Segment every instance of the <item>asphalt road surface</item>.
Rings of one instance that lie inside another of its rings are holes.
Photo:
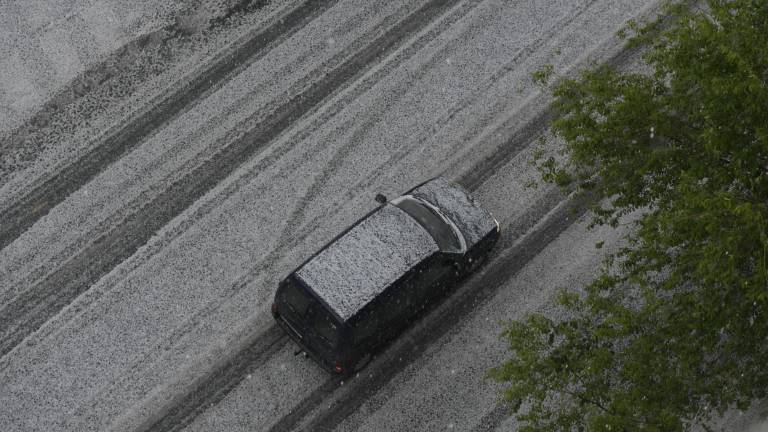
[[[577,288],[594,276],[605,254],[619,246],[627,228],[590,230],[580,205],[549,186],[527,187],[538,176],[529,163],[535,147],[555,152],[560,144],[549,136],[549,99],[531,82],[530,74],[548,63],[565,75],[594,62],[637,68],[640,53],[625,50],[615,34],[627,20],[653,16],[658,5],[655,0],[615,0],[211,1],[114,11],[118,2],[70,2],[72,12],[62,20],[17,27],[5,48],[24,60],[29,41],[67,30],[74,18],[98,28],[102,43],[80,52],[63,73],[23,72],[7,61],[1,71],[13,70],[17,94],[23,80],[39,82],[37,96],[23,100],[5,91],[3,112],[13,113],[0,129],[0,431],[292,431],[516,430],[495,384],[483,379],[487,370],[505,359],[500,323],[536,310],[556,314],[547,305],[559,288]],[[274,324],[269,309],[277,282],[332,237],[375,206],[375,193],[393,196],[436,174],[461,182],[500,220],[503,236],[489,263],[347,383],[328,375],[311,362],[293,354],[296,348]],[[725,428],[740,431],[760,416],[752,412],[725,418]],[[107,32],[101,19],[107,3],[112,18],[131,17]],[[5,18],[31,15],[20,4],[2,12]],[[66,46],[81,45],[73,35]]]

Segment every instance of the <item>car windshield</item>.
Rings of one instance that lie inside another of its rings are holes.
[[[462,248],[457,234],[451,226],[434,209],[422,202],[410,196],[405,196],[400,199],[392,202],[393,204],[400,208],[418,222],[434,239],[441,250],[449,252],[460,252]]]

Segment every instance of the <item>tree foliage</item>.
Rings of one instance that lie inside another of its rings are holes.
[[[510,359],[490,372],[490,377],[506,383],[505,394],[528,431],[668,431],[683,430],[731,407],[747,408],[753,400],[767,397],[768,370],[768,3],[764,0],[712,0],[692,7],[670,4],[663,18],[645,27],[636,27],[630,43],[646,46],[645,59],[653,73],[623,73],[601,65],[573,79],[562,78],[552,86],[558,118],[553,129],[566,143],[566,162],[550,160],[540,164],[545,178],[579,193],[589,192],[601,198],[592,210],[597,224],[616,224],[621,216],[641,210],[626,247],[610,257],[599,277],[581,292],[563,291],[557,301],[568,317],[557,321],[539,313],[507,324],[503,334],[510,347]]]

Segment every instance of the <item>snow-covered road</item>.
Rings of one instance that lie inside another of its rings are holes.
[[[494,384],[483,380],[484,372],[504,358],[500,321],[543,308],[558,288],[590,280],[605,253],[620,242],[621,231],[587,230],[585,221],[569,211],[573,204],[551,187],[526,188],[536,174],[527,161],[549,125],[549,101],[531,81],[530,74],[547,63],[563,74],[595,61],[625,66],[637,60],[637,53],[624,52],[614,33],[628,20],[654,12],[655,0],[433,0],[370,2],[363,0],[297,1],[231,2],[227,13],[200,2],[156,37],[114,56],[87,88],[46,114],[46,122],[34,115],[0,137],[0,420],[2,431],[286,430],[512,430]],[[503,240],[489,265],[374,361],[360,377],[343,384],[294,354],[295,347],[274,325],[268,309],[278,280],[339,232],[374,207],[377,191],[391,197],[436,174],[462,182],[502,222]]]

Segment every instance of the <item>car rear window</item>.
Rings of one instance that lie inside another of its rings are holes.
[[[292,281],[288,281],[283,286],[281,295],[281,299],[294,313],[296,318],[312,328],[314,332],[332,346],[336,346],[338,339],[338,328],[336,323],[325,309],[324,309],[314,300]]]
[[[441,250],[451,252],[461,252],[461,245],[457,235],[449,224],[429,206],[418,200],[409,196],[405,196],[393,203],[418,222],[434,239]]]
[[[306,313],[308,308],[312,301],[307,295],[292,282],[286,282],[282,290],[281,300],[291,308],[299,317],[303,317]]]

